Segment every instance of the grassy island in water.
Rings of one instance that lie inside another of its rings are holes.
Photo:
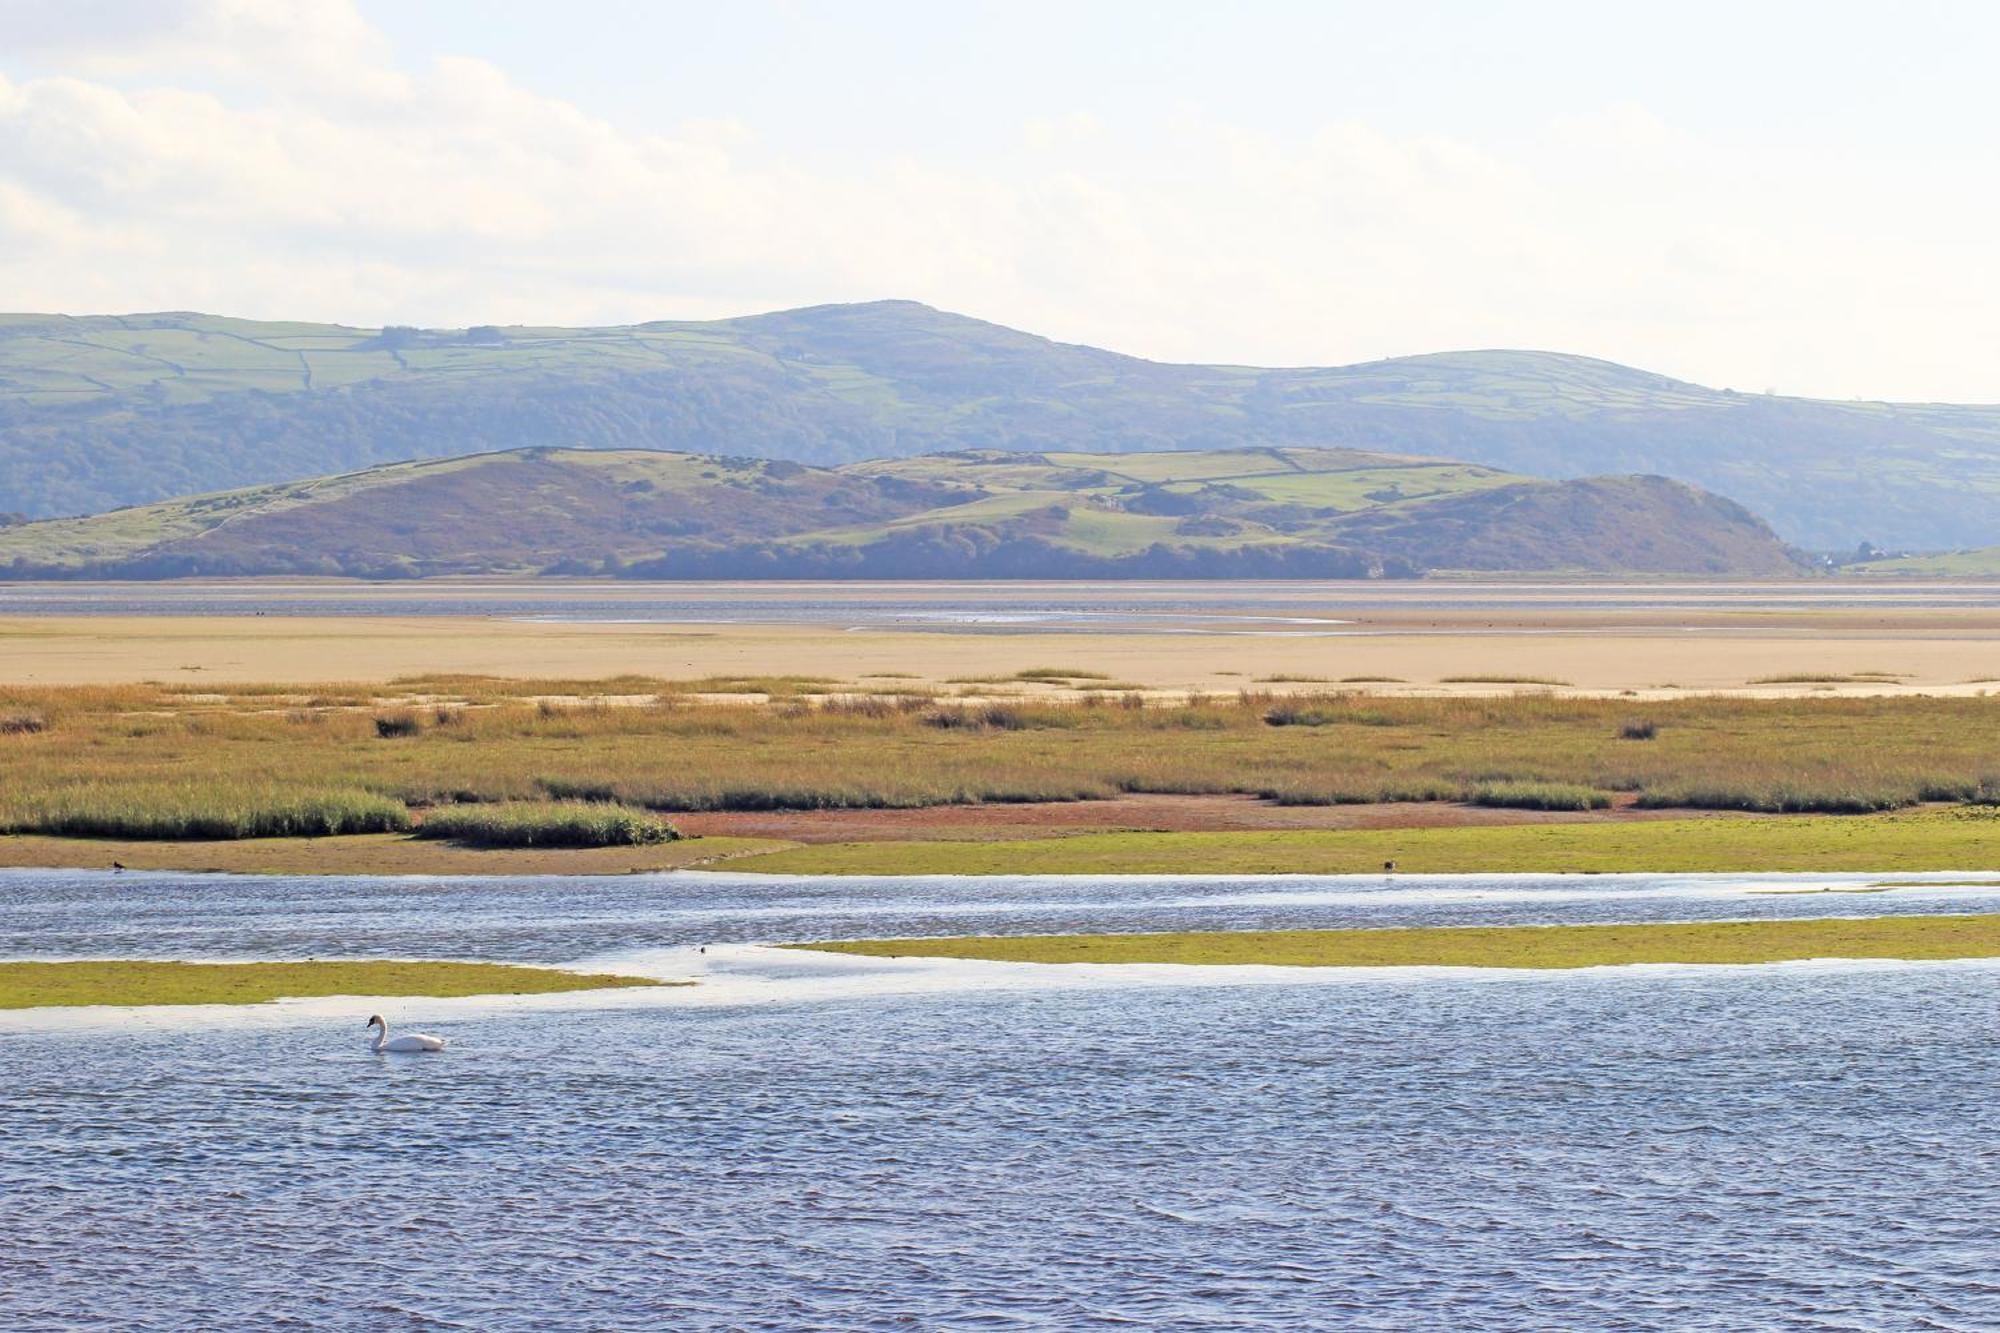
[[[534,994],[666,984],[647,978],[487,963],[393,960],[214,963],[138,960],[0,961],[0,1009],[102,1005],[247,1004],[281,999],[346,995],[439,998],[483,995]]]
[[[2000,957],[2000,914],[1884,918],[1603,925],[1357,929],[895,939],[794,945],[788,947],[862,955],[1044,963],[1251,965],[1306,967],[1444,966],[1531,969],[1563,969],[1639,963],[1748,964],[1822,958],[1933,960]]]

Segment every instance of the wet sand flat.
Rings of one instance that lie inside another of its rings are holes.
[[[1067,832],[1249,832],[1275,830],[1407,829],[1702,819],[1760,819],[1777,817],[1735,812],[1637,808],[1628,797],[1603,810],[1553,811],[1485,807],[1455,802],[1387,802],[1366,804],[1285,806],[1248,795],[1182,795],[1130,794],[1107,800],[921,807],[914,809],[852,809],[676,813],[671,817],[677,829],[702,839],[777,840],[801,844],[905,840],[982,840],[1052,836]]]
[[[1775,696],[1803,694],[1980,693],[2000,677],[2000,610],[1953,608],[1733,612],[1570,608],[1541,611],[1374,610],[1333,631],[1248,633],[1098,632],[948,633],[826,625],[717,623],[564,623],[473,615],[129,616],[17,616],[0,619],[0,685],[388,682],[399,676],[452,672],[587,680],[625,674],[674,679],[808,674],[870,688],[933,687],[1050,666],[1101,673],[1107,689],[1134,686],[1161,691],[1322,688],[1338,684],[1390,693],[1504,694],[1549,679],[1565,689],[1659,697],[1720,690]],[[1864,675],[1873,680],[1774,680],[1770,677]]]

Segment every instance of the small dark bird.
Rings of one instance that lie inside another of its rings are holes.
[[[1383,867],[1386,872],[1394,872],[1396,869],[1396,862],[1393,860],[1386,860]]]
[[[122,863],[114,860],[112,863],[112,867],[115,872],[125,870],[126,868]]]

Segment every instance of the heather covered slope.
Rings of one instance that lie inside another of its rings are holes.
[[[1259,447],[1343,447],[1444,457],[1551,478],[1652,472],[1729,495],[1768,517],[1787,539],[1822,548],[1975,546],[2000,538],[2000,408],[1817,401],[1717,391],[1589,358],[1525,351],[1458,352],[1327,369],[1170,365],[1050,340],[907,302],[882,301],[708,322],[664,322],[612,328],[363,329],[172,314],[105,317],[0,316],[0,510],[41,517],[352,470],[387,461],[536,446],[658,449],[788,459],[822,466],[967,449],[1112,452]]]
[[[1793,559],[1773,547],[1768,528],[1746,509],[1723,497],[1661,477],[1625,476],[1528,483],[1464,494],[1413,509],[1385,509],[1357,516],[1341,526],[1345,537],[1387,555],[1412,556],[1418,552],[1431,567],[1476,571],[1575,570],[1729,575],[1797,573]]]
[[[84,518],[39,522],[0,531],[0,571],[28,565],[27,574],[93,570],[119,575],[306,573],[383,577],[454,573],[535,572],[558,566],[593,570],[630,558],[652,557],[677,544],[737,545],[842,522],[875,521],[961,498],[951,490],[760,459],[725,459],[659,452],[522,450],[454,459],[387,465],[358,473],[171,501]]]
[[[1118,454],[972,452],[822,469],[781,461],[646,451],[532,449],[412,463],[0,529],[0,576],[37,577],[313,574],[371,577],[537,573],[736,578],[1409,577],[1432,569],[1759,574],[1796,572],[1789,552],[1758,519],[1728,501],[1661,479],[1613,477],[1555,484],[1452,461],[1341,450],[1283,449]]]

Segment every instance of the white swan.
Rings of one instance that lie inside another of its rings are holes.
[[[369,1018],[366,1027],[380,1029],[374,1037],[371,1049],[374,1053],[390,1052],[395,1053],[439,1052],[447,1047],[447,1039],[420,1033],[410,1033],[388,1040],[388,1026],[383,1016],[375,1015]]]

